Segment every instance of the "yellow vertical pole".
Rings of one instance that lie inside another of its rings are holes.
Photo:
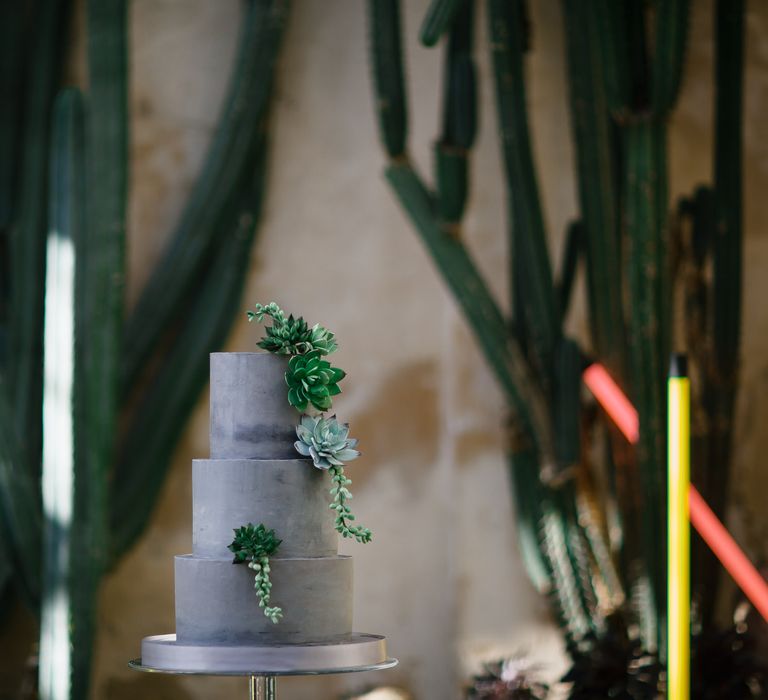
[[[668,617],[668,700],[689,700],[690,694],[690,533],[688,497],[690,482],[690,389],[685,356],[673,354],[668,382]]]

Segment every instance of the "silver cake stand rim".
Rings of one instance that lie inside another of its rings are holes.
[[[266,677],[277,676],[296,676],[329,675],[390,669],[398,664],[398,658],[389,658],[379,663],[352,667],[332,667],[324,669],[295,670],[266,670],[256,669],[245,671],[187,670],[180,669],[174,670],[143,665],[141,658],[129,660],[128,665],[131,669],[143,672],[177,675],[202,675],[240,677],[253,676],[262,676]]]
[[[177,641],[175,634],[153,635],[142,639],[141,657],[129,661],[129,668],[140,671],[174,674],[222,676],[288,676],[337,674],[389,669],[399,662],[387,654],[385,635],[355,632],[347,639],[324,642],[309,642],[301,644],[206,644]]]

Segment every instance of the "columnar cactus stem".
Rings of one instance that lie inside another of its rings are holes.
[[[621,295],[605,291],[622,289],[622,279],[619,208],[619,180],[615,155],[616,140],[615,129],[611,119],[608,74],[614,65],[606,58],[600,42],[617,41],[616,31],[604,31],[600,24],[600,14],[616,10],[600,7],[600,3],[565,0],[563,4],[566,31],[573,138],[576,153],[578,192],[584,234],[583,243],[587,259],[587,286],[593,344],[600,360],[619,381],[625,376],[624,357],[625,353],[624,318]],[[626,81],[626,76],[614,74],[614,81]]]
[[[463,0],[457,6],[458,12],[453,20],[446,48],[445,67],[445,84],[443,100],[443,125],[441,137],[435,145],[435,176],[438,217],[449,233],[453,233],[463,215],[468,193],[468,152],[473,143],[476,129],[476,102],[475,71],[472,54],[475,3]]]
[[[515,487],[520,544],[526,569],[539,590],[549,592],[568,639],[586,649],[592,636],[611,638],[600,617],[608,610],[623,618],[618,628],[639,630],[639,644],[649,656],[649,691],[655,682],[653,653],[664,663],[665,582],[664,559],[665,370],[671,339],[672,284],[669,261],[680,262],[670,240],[667,181],[667,121],[678,96],[683,72],[690,0],[658,0],[649,12],[649,3],[563,0],[580,212],[569,232],[559,285],[553,285],[528,130],[523,62],[529,31],[522,1],[491,0],[488,11],[502,146],[510,201],[510,315],[505,318],[458,236],[467,190],[464,146],[456,152],[448,126],[438,144],[435,194],[415,171],[406,155],[404,122],[404,83],[399,31],[390,31],[399,12],[396,0],[371,1],[374,77],[378,99],[398,95],[398,120],[379,119],[390,159],[386,176],[460,306],[507,399],[515,432],[510,449],[510,469]],[[704,189],[694,202],[695,240],[681,255],[692,255],[698,280],[687,291],[686,303],[696,311],[688,330],[699,334],[694,353],[707,386],[701,391],[698,411],[709,427],[706,440],[696,439],[694,447],[702,455],[703,484],[717,484],[716,500],[725,499],[738,352],[741,251],[741,131],[743,2],[718,2],[717,126],[715,207]],[[592,339],[589,350],[629,393],[641,417],[639,445],[630,445],[603,419],[582,404],[578,380],[582,365],[582,353],[562,332],[579,258],[585,260]],[[429,45],[451,30],[444,110],[446,126],[457,116],[455,84],[463,5],[434,1],[423,40]],[[590,441],[607,445],[604,468],[605,512],[601,518],[581,486],[575,488],[571,480],[593,469]],[[701,273],[714,257],[714,295]],[[718,462],[717,478],[709,480],[714,462]],[[464,98],[467,115],[472,105],[469,94]],[[385,56],[397,56],[389,67]]]
[[[519,257],[526,270],[525,295],[523,301],[523,319],[515,319],[526,324],[527,340],[535,359],[535,366],[547,390],[550,385],[553,356],[561,332],[559,314],[556,301],[529,135],[523,67],[523,56],[525,48],[523,5],[520,1],[491,0],[488,7],[489,30],[496,88],[497,108],[507,182],[508,201],[511,211],[510,239],[512,252],[510,279],[515,279],[515,258]]]
[[[125,353],[121,380],[124,393],[129,393],[136,385],[148,361],[163,341],[165,332],[184,314],[190,298],[195,296],[200,276],[217,245],[222,244],[234,229],[233,217],[236,213],[238,192],[242,192],[253,172],[253,166],[258,160],[272,87],[275,63],[287,19],[288,0],[247,0],[236,63],[221,119],[198,180],[160,261],[154,270],[127,323],[125,334]]]
[[[380,130],[380,135],[386,151],[391,158],[398,158],[405,153],[407,134],[407,113],[400,20],[400,0],[368,0],[368,11],[371,18],[369,36],[373,75],[376,94],[376,109]]]
[[[18,211],[9,233],[9,257],[6,270],[11,274],[6,375],[10,403],[13,407],[12,418],[23,462],[14,464],[15,469],[27,469],[35,480],[39,477],[41,438],[42,374],[42,332],[45,256],[47,187],[51,115],[63,58],[64,34],[68,25],[69,3],[58,0],[45,0],[35,9],[35,31],[30,42],[28,59],[22,65],[29,66],[24,78],[25,85],[23,150],[20,160]],[[25,591],[39,590],[36,582],[28,581],[22,586]]]
[[[472,0],[432,0],[422,23],[420,30],[420,40],[424,45],[429,47],[435,45],[440,37],[447,31],[454,22],[457,14],[464,6],[472,4]]]

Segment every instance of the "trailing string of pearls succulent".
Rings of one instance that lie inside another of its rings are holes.
[[[248,567],[255,571],[255,581],[254,585],[259,601],[259,606],[263,609],[264,615],[276,624],[282,616],[282,609],[278,607],[270,607],[271,589],[269,557],[275,553],[281,542],[276,536],[274,530],[267,530],[263,523],[255,527],[250,523],[235,530],[235,536],[233,542],[227,547],[234,553],[234,564],[248,561]]]
[[[287,316],[275,302],[264,305],[257,304],[254,311],[248,311],[248,319],[262,322],[267,316],[273,321],[257,345],[272,353],[290,356],[285,376],[289,403],[302,413],[312,407],[319,415],[303,413],[296,429],[298,439],[294,444],[300,455],[311,458],[315,467],[329,472],[332,483],[330,508],[336,512],[335,528],[344,537],[363,543],[371,542],[372,534],[368,528],[353,524],[355,517],[347,502],[353,497],[348,487],[352,482],[344,473],[344,464],[358,457],[357,440],[349,438],[349,424],[337,422],[336,416],[325,417],[323,413],[332,407],[333,397],[341,393],[339,384],[346,375],[344,371],[322,358],[338,349],[334,333],[316,323],[311,329],[302,317]]]
[[[298,452],[304,456],[311,457],[316,468],[328,470],[334,487],[330,490],[333,500],[330,507],[336,511],[335,528],[345,537],[354,537],[358,542],[366,543],[371,540],[372,532],[367,528],[350,524],[356,519],[347,503],[353,496],[347,487],[353,482],[344,475],[344,464],[358,457],[361,453],[355,449],[358,440],[348,438],[349,425],[339,423],[334,415],[327,419],[321,416],[315,417],[304,414],[296,430],[298,439],[294,444]]]

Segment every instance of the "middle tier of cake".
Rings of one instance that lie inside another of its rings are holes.
[[[334,513],[329,509],[331,484],[325,472],[314,467],[310,459],[199,459],[193,461],[193,554],[199,558],[224,558],[231,555],[226,547],[233,541],[233,530],[250,523],[272,529],[281,543],[276,556],[281,558],[292,557],[324,557],[337,555],[339,538],[334,527]]]

